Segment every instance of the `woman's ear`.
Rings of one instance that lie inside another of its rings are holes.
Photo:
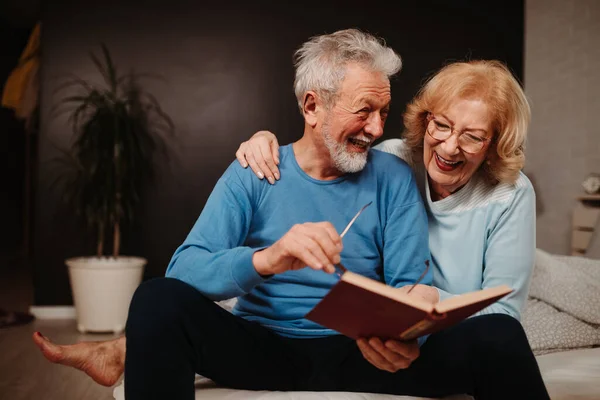
[[[305,120],[307,124],[314,128],[317,124],[318,120],[319,100],[318,96],[314,91],[309,91],[304,95],[303,104],[303,115]]]

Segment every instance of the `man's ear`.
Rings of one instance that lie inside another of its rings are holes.
[[[307,124],[314,128],[317,124],[318,120],[318,114],[321,108],[321,102],[317,94],[313,91],[309,91],[305,93],[303,101],[303,115],[305,120]]]

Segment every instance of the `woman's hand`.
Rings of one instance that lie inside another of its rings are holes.
[[[374,337],[372,338],[362,338],[357,340],[357,344],[364,358],[377,368],[393,373],[401,369],[408,368],[414,360],[418,358],[420,351],[417,340],[406,341],[386,340],[385,342],[378,338]]]
[[[236,153],[236,157],[239,163],[245,168],[249,165],[257,177],[260,179],[266,178],[272,184],[281,178],[277,166],[279,163],[279,145],[276,136],[269,131],[258,131],[247,141],[241,143]]]

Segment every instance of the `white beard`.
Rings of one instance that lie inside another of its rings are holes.
[[[363,153],[355,153],[347,151],[345,143],[338,143],[330,135],[328,122],[327,121],[323,124],[322,131],[324,141],[336,169],[344,173],[354,173],[362,170],[366,166],[368,155],[368,151]]]

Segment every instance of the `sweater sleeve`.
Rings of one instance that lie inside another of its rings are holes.
[[[519,186],[509,206],[501,216],[496,224],[488,234],[487,243],[484,256],[483,277],[482,288],[489,288],[505,284],[512,288],[513,292],[476,314],[477,315],[496,313],[509,314],[520,321],[521,312],[526,302],[535,260],[535,225],[536,221],[535,206],[535,194],[533,188],[523,174],[520,179]]]
[[[427,214],[412,176],[409,183],[401,190],[405,192],[405,204],[392,208],[384,230],[384,272],[386,283],[391,286],[398,287],[416,283],[419,277],[423,274],[430,259]],[[429,268],[420,283],[426,285],[432,285],[433,268]],[[427,340],[429,335],[419,337],[417,341],[420,348]]]
[[[398,287],[414,283],[423,272],[426,266],[425,260],[430,260],[428,224],[426,211],[415,180],[415,173],[411,170],[404,186],[398,190],[392,201],[401,206],[393,207],[388,216],[384,236],[384,268],[388,284]],[[383,141],[373,148],[394,155],[402,160],[409,166],[411,165],[411,152],[402,139],[395,138]],[[432,284],[432,267],[420,283],[430,285]]]
[[[392,206],[388,214],[383,237],[384,243],[383,248],[384,270],[385,279],[387,284],[394,287],[400,287],[415,283],[426,268],[426,263],[430,261],[428,226],[427,215],[412,173],[408,173],[404,184],[397,191],[398,199],[391,200]],[[432,285],[432,268],[430,268],[421,283],[427,285]]]
[[[191,285],[213,301],[218,301],[239,296],[247,293],[264,280],[255,269],[252,260],[254,252],[259,250],[243,245],[252,221],[252,206],[251,195],[240,183],[235,172],[231,166],[217,183],[199,217],[184,242],[175,252],[167,268],[166,276],[178,279]]]

